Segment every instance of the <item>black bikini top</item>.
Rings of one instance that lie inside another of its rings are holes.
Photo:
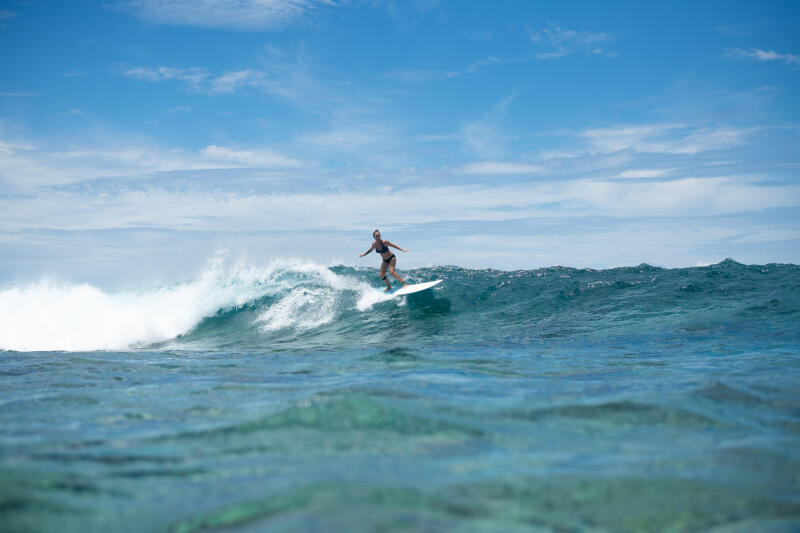
[[[376,253],[382,254],[388,251],[389,250],[388,246],[384,245],[383,241],[381,241],[382,250],[381,248],[380,250],[376,247],[375,249]]]

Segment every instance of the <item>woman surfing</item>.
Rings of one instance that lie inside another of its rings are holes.
[[[381,240],[380,232],[377,228],[373,233],[374,241],[368,250],[359,257],[363,257],[373,250],[380,254],[383,259],[380,270],[380,277],[386,284],[387,288],[387,292],[391,289],[391,285],[388,280],[386,274],[387,268],[389,269],[389,273],[399,281],[400,281],[403,287],[407,286],[403,279],[395,272],[395,268],[397,257],[388,249],[392,247],[407,253],[408,249],[403,249],[388,240]]]

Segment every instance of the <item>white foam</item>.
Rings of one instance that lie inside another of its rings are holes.
[[[303,261],[289,260],[274,261],[265,267],[231,264],[223,253],[216,255],[196,280],[168,286],[135,291],[107,292],[88,284],[70,284],[46,280],[0,290],[0,349],[23,351],[61,350],[69,351],[125,349],[170,340],[189,332],[203,320],[221,310],[234,308],[268,295],[289,293],[259,316],[267,330],[289,327],[309,329],[333,320],[343,291],[355,291],[357,295],[356,309],[364,311],[389,298],[380,291],[361,281],[334,273],[326,267]]]
[[[324,286],[319,288],[298,287],[290,291],[287,295],[264,311],[257,320],[265,324],[261,327],[265,331],[272,331],[285,328],[292,328],[298,331],[305,331],[329,323],[335,319],[337,311],[343,309],[342,303],[345,292],[357,292],[356,309],[361,312],[367,311],[378,303],[391,300],[391,296],[361,281],[337,274],[328,269],[306,263],[292,265],[296,272],[301,272],[309,276],[308,280]]]
[[[289,327],[302,331],[314,328],[332,321],[335,315],[336,293],[329,289],[322,289],[312,290],[301,287],[293,290],[286,296],[259,316],[258,320],[266,323],[262,326],[265,331],[272,331]]]

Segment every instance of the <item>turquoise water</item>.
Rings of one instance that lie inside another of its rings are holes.
[[[729,260],[703,268],[663,269],[644,265],[606,270],[555,268],[511,272],[443,267],[401,272],[414,282],[444,279],[434,290],[399,299],[382,294],[376,270],[285,262],[264,267],[212,265],[194,280],[165,287],[111,293],[86,285],[47,282],[0,289],[0,466],[0,530],[13,531],[800,531],[800,267],[793,265],[746,266]]]

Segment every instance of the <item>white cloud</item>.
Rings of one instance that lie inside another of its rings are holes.
[[[529,36],[532,41],[537,43],[550,44],[557,46],[572,46],[576,44],[583,45],[592,45],[601,42],[609,41],[610,37],[608,34],[588,31],[579,31],[564,29],[557,25],[553,24],[537,31],[529,31]]]
[[[264,149],[256,150],[239,150],[213,145],[209,145],[198,152],[207,165],[233,165],[233,167],[242,167],[246,168],[261,167],[295,167],[300,165],[299,161],[289,158],[271,150]]]
[[[485,59],[476,61],[472,63],[462,70],[460,71],[449,72],[447,75],[449,77],[453,77],[464,74],[469,73],[473,73],[483,68],[491,65],[505,62],[505,60],[492,56]]]
[[[730,48],[728,52],[728,57],[739,58],[748,58],[760,61],[779,61],[788,64],[800,65],[800,55],[785,53],[781,54],[771,50],[767,51],[755,48],[747,50],[736,48]]]
[[[346,0],[131,0],[120,5],[131,10],[146,21],[159,24],[190,26],[251,31],[280,29],[325,7],[332,7],[344,4]]]
[[[313,68],[304,58],[301,53],[295,56],[274,47],[267,47],[259,60],[263,69],[252,69],[215,73],[205,67],[183,68],[160,67],[156,68],[143,67],[131,68],[121,72],[126,76],[150,82],[178,81],[184,83],[187,91],[215,95],[230,94],[245,89],[251,89],[283,99],[305,114],[307,120],[292,126],[305,130],[295,139],[305,148],[317,149],[339,158],[344,154],[363,160],[381,161],[386,165],[392,165],[407,156],[401,155],[409,141],[409,135],[398,132],[398,121],[381,119],[391,112],[385,99],[372,95],[365,95],[350,82],[322,79],[314,75]],[[308,131],[308,125],[314,125],[314,131]]]
[[[800,185],[763,186],[729,177],[693,178],[656,182],[576,180],[564,182],[530,182],[511,185],[427,186],[396,189],[352,190],[329,192],[242,193],[235,191],[177,189],[133,188],[97,190],[91,193],[68,190],[52,190],[24,198],[0,198],[0,231],[13,232],[25,228],[47,228],[77,230],[148,227],[202,231],[278,231],[290,227],[299,231],[321,229],[343,231],[374,226],[375,220],[390,224],[410,224],[449,221],[499,221],[540,217],[578,217],[597,216],[623,218],[650,216],[710,216],[748,212],[781,207],[800,207]]]
[[[185,83],[189,91],[213,95],[230,94],[246,88],[257,88],[284,97],[291,97],[291,88],[286,85],[282,85],[275,76],[269,76],[266,72],[254,69],[224,72],[220,74],[214,74],[205,67],[175,68],[162,66],[157,68],[137,67],[125,70],[122,74],[128,77],[152,83],[157,83],[167,81],[179,81]],[[291,77],[280,80],[284,82],[290,81]],[[287,74],[285,68],[281,74]]]
[[[608,53],[597,45],[610,41],[612,37],[607,33],[587,31],[579,31],[566,29],[554,24],[536,31],[528,30],[528,35],[531,41],[544,48],[550,49],[536,54],[538,59],[553,59],[576,53],[583,53],[595,55],[605,55],[609,57],[616,57],[615,53]]]
[[[361,147],[380,143],[385,137],[385,133],[380,131],[376,128],[370,128],[368,131],[363,128],[335,128],[321,133],[304,136],[302,140],[306,143],[329,148],[342,149],[355,149]]]
[[[542,171],[542,167],[534,165],[521,163],[509,162],[483,161],[463,165],[458,172],[465,174],[502,174],[507,175],[536,173]]]
[[[473,74],[493,65],[499,65],[528,62],[534,59],[553,59],[576,53],[583,53],[591,55],[601,55],[607,57],[617,57],[617,52],[609,52],[598,46],[597,43],[605,42],[611,39],[608,34],[595,32],[567,30],[555,25],[536,31],[528,31],[531,41],[548,50],[531,55],[515,57],[502,57],[490,56],[473,62],[463,68],[455,70],[437,69],[410,69],[394,71],[388,74],[389,77],[396,78],[408,83],[414,83],[453,78],[469,74]]]
[[[235,92],[239,89],[245,87],[250,87],[259,86],[263,81],[265,76],[262,72],[251,70],[238,71],[228,72],[210,80],[210,89],[212,93],[219,94],[227,94]]]
[[[33,150],[36,148],[29,144],[23,144],[0,141],[0,154],[4,154],[9,155],[19,152]]]
[[[283,155],[269,148],[245,149],[209,145],[199,150],[160,148],[142,141],[116,143],[103,146],[95,146],[53,149],[26,143],[0,141],[0,183],[6,190],[29,191],[41,186],[60,185],[103,177],[139,176],[154,172],[213,169],[250,168],[283,168],[303,166],[302,162]]]
[[[481,158],[497,158],[503,156],[509,136],[501,126],[502,115],[516,97],[517,92],[512,92],[492,106],[479,118],[468,121],[464,123],[458,135],[460,139],[469,152]]]
[[[166,110],[159,115],[167,117],[186,112],[191,112],[193,108],[186,106],[177,106]]]
[[[449,71],[444,73],[445,77],[451,78],[474,73],[487,67],[494,65],[499,65],[525,62],[531,59],[528,57],[522,57],[500,58],[492,56],[487,57],[487,58],[475,61],[463,69],[455,71]]]
[[[746,36],[750,33],[744,30],[737,26],[717,26],[714,30],[730,37],[741,37]]]
[[[694,154],[705,151],[723,149],[742,143],[745,136],[750,130],[729,127],[709,128],[700,128],[677,124],[657,124],[653,125],[623,125],[606,128],[593,128],[584,130],[578,135],[589,142],[589,153],[611,153],[626,150],[649,153],[680,154]]]
[[[460,136],[457,134],[423,134],[416,136],[416,140],[423,143],[436,142],[443,142],[456,141],[460,140]]]
[[[760,130],[758,128],[714,127],[701,127],[685,124],[623,124],[607,127],[586,129],[578,131],[560,131],[551,133],[555,136],[576,137],[581,143],[565,147],[542,150],[536,158],[541,161],[562,160],[610,155],[617,156],[643,154],[693,155],[705,152],[723,150],[744,144],[749,135]]]
[[[386,75],[388,77],[398,79],[407,83],[418,83],[438,80],[455,78],[469,74],[473,74],[493,65],[500,65],[530,61],[531,57],[518,57],[502,58],[490,56],[484,59],[474,61],[465,67],[458,70],[434,69],[410,69],[393,71]]]
[[[136,67],[124,71],[124,75],[132,78],[154,83],[169,80],[177,80],[187,82],[192,89],[199,90],[206,86],[211,75],[206,68],[198,67],[183,69],[164,67],[159,67],[155,69],[140,67]]]
[[[507,140],[507,136],[501,129],[496,119],[492,117],[485,117],[485,118],[469,121],[463,125],[459,134],[460,139],[469,151],[479,157],[501,157],[505,151],[505,145]]]
[[[331,104],[332,99],[341,102],[342,96],[338,83],[313,78],[309,67],[301,57],[297,57],[293,60],[287,60],[286,54],[272,47],[267,47],[266,56],[260,61],[267,66],[263,69],[254,68],[216,73],[205,67],[174,68],[165,66],[155,67],[137,67],[124,70],[122,74],[131,78],[154,83],[170,81],[183,82],[189,91],[213,95],[230,94],[242,89],[253,88],[283,98],[300,107],[312,109]]]
[[[613,177],[618,178],[657,178],[662,177],[672,172],[672,169],[628,169]]]
[[[75,109],[70,109],[66,111],[53,113],[56,116],[62,117],[66,118],[83,115],[83,111],[81,109],[73,108]]]
[[[539,59],[557,59],[565,56],[569,54],[569,52],[562,50],[557,51],[536,53],[536,57]]]
[[[442,70],[430,69],[407,69],[394,71],[387,74],[387,77],[397,79],[407,83],[418,83],[441,79],[447,76],[447,72]]]

